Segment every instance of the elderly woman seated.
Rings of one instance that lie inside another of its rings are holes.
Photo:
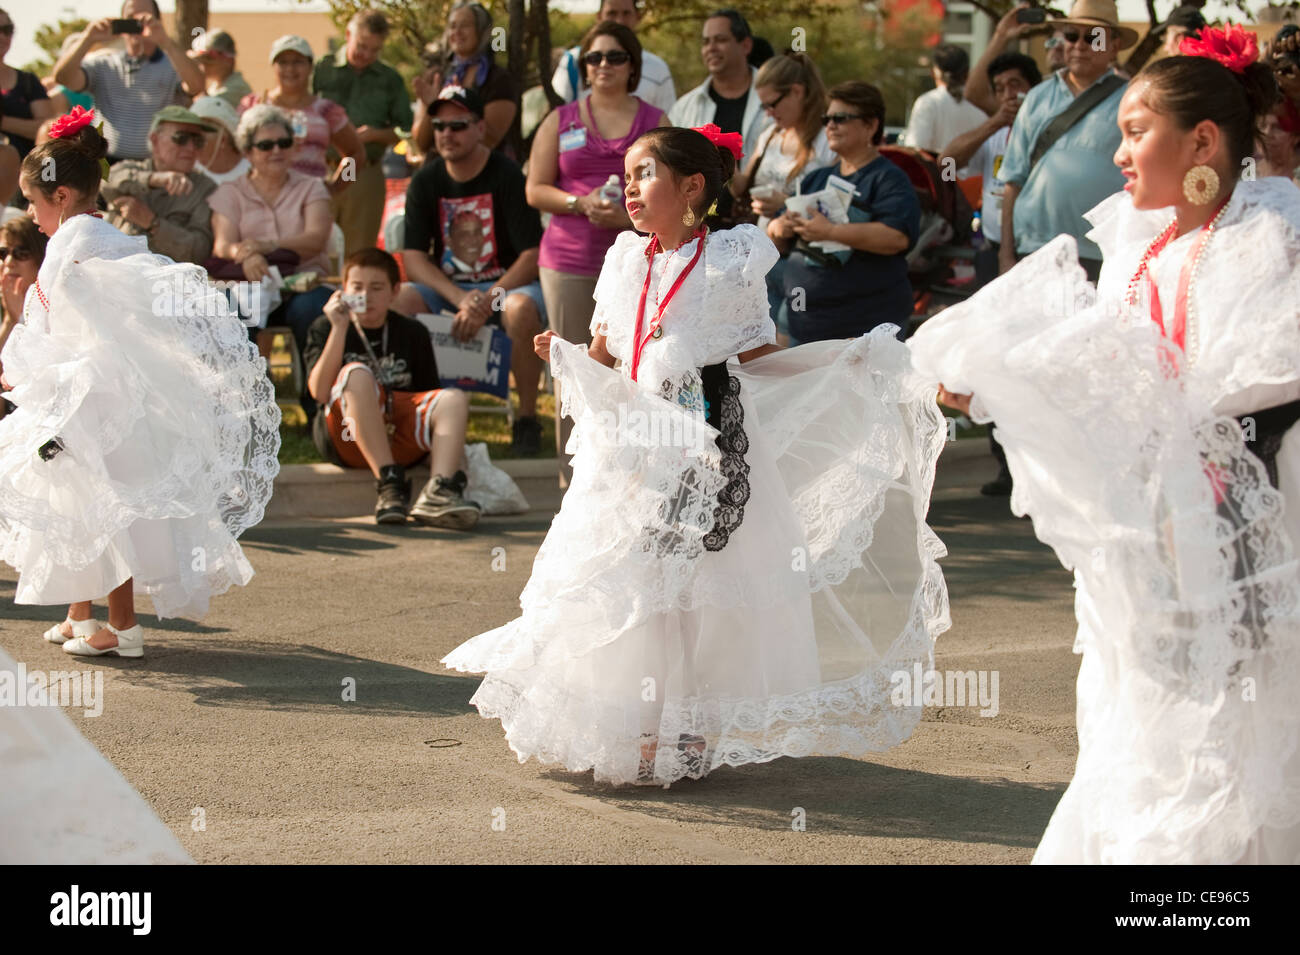
[[[237,128],[237,144],[252,166],[249,172],[240,178],[220,185],[210,198],[215,258],[207,264],[212,278],[260,281],[274,265],[282,276],[313,271],[322,277],[330,272],[325,253],[332,227],[329,193],[321,180],[292,170],[295,144],[291,123],[283,111],[271,105],[257,105],[244,112]],[[286,301],[271,315],[270,323],[283,322],[291,327],[300,350],[305,347],[308,328],[321,313],[334,289],[319,285],[309,291],[283,294]]]

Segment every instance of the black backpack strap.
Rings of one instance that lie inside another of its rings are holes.
[[[1116,74],[1112,73],[1104,79],[1076,97],[1071,105],[1064,111],[1056,116],[1040,134],[1034,144],[1030,159],[1029,172],[1033,169],[1050,148],[1070,129],[1080,121],[1083,117],[1127,82]]]

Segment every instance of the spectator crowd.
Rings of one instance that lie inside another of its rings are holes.
[[[918,306],[916,266],[936,197],[917,187],[916,168],[932,169],[959,211],[964,197],[980,214],[970,250],[976,287],[1063,233],[1075,236],[1084,268],[1095,281],[1102,262],[1082,214],[1124,184],[1112,159],[1121,140],[1116,114],[1127,83],[1141,63],[1122,58],[1139,37],[1119,22],[1114,0],[1082,0],[1042,21],[1021,4],[1003,17],[974,67],[961,47],[941,43],[930,54],[934,88],[915,100],[899,144],[887,137],[885,98],[865,77],[826,85],[813,55],[773,51],[737,9],[714,10],[699,25],[704,81],[679,95],[667,62],[642,46],[636,0],[603,0],[595,25],[570,49],[556,50],[550,84],[561,103],[538,109],[496,57],[494,18],[479,2],[456,2],[412,85],[380,58],[391,24],[378,10],[357,11],[334,53],[289,34],[251,52],[223,29],[209,29],[184,50],[165,30],[155,0],[126,0],[117,17],[97,19],[67,41],[45,80],[4,63],[15,26],[0,9],[0,199],[8,203],[0,233],[0,346],[17,321],[43,255],[44,238],[21,213],[17,167],[61,112],[93,107],[110,149],[100,200],[106,219],[157,253],[205,267],[213,279],[275,286],[277,306],[257,324],[289,327],[304,366],[302,402],[322,457],[346,467],[369,467],[378,482],[377,520],[468,528],[478,514],[464,499],[467,399],[455,388],[441,388],[428,330],[411,315],[444,312],[456,340],[469,343],[491,324],[511,341],[515,452],[538,454],[542,433],[537,411],[542,369],[531,339],[547,326],[572,343],[590,342],[594,287],[606,252],[631,223],[623,203],[624,155],[640,134],[659,126],[715,126],[742,135],[745,157],[707,221],[715,229],[749,221],[766,231],[782,255],[767,277],[770,306],[782,340],[791,344],[858,335],[888,321],[906,330]],[[1293,178],[1300,159],[1300,31],[1288,25],[1265,51],[1280,90],[1277,109],[1260,130],[1258,174]],[[1206,25],[1197,7],[1180,7],[1158,27],[1157,57],[1179,55],[1178,43]],[[244,55],[268,56],[275,84],[255,91],[237,68]],[[428,456],[434,473],[413,507],[404,469]],[[1045,35],[1046,69],[1020,47],[1032,35]],[[567,480],[567,426],[555,429],[562,484]],[[1010,493],[1006,470],[985,492]],[[386,176],[397,146],[403,174]],[[964,236],[968,223],[952,221],[949,232]]]

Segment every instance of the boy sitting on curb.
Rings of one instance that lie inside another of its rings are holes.
[[[470,529],[479,521],[480,506],[463,498],[467,478],[464,446],[469,404],[464,391],[440,388],[431,338],[425,326],[390,309],[401,276],[395,258],[380,249],[360,249],[346,259],[341,290],[335,292],[309,330],[304,355],[310,393],[326,410],[313,420],[313,440],[324,459],[343,467],[369,467],[377,480],[376,523],[400,524],[407,520],[410,489],[404,470],[431,454],[431,476],[408,514],[422,524],[455,529]]]

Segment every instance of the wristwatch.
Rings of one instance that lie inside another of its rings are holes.
[[[569,213],[573,213],[576,211],[579,197],[574,195],[569,195],[566,199],[566,208]]]

